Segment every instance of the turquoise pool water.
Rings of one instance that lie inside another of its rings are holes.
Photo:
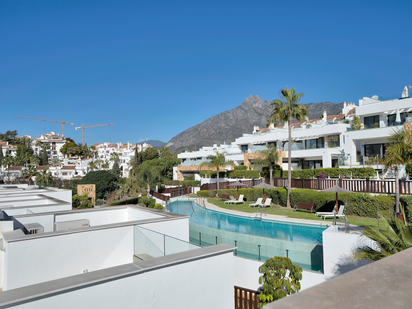
[[[319,271],[322,269],[322,233],[327,227],[301,224],[288,223],[270,220],[256,220],[253,218],[233,215],[207,209],[199,205],[193,200],[171,202],[168,206],[168,210],[171,212],[189,216],[190,240],[193,243],[203,245],[201,246],[213,245],[217,243],[226,243],[237,247],[235,254],[244,257],[263,261],[274,256],[288,256],[293,262],[298,264],[306,270]]]

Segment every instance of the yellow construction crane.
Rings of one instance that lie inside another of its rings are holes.
[[[88,128],[99,127],[104,126],[108,126],[115,125],[115,123],[110,123],[112,124],[105,124],[90,126],[86,126],[85,128],[84,123],[82,127],[78,127],[74,128],[77,129],[75,130],[82,129],[82,145],[84,146],[85,142],[84,144],[84,129]]]
[[[73,125],[73,123],[65,122],[63,121],[65,120],[59,121],[48,120],[37,118],[35,118],[23,116],[18,116],[17,114],[17,117],[30,119],[42,121],[48,122],[61,123],[62,125],[62,137],[64,137],[64,126],[65,124],[72,125]]]

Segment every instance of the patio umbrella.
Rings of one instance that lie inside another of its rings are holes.
[[[241,183],[238,181],[235,182],[230,184],[229,183],[228,187],[236,187],[237,191],[237,199],[239,199],[239,194],[238,189],[239,187],[248,186],[245,184]]]
[[[275,188],[275,186],[268,184],[267,184],[264,182],[261,183],[261,184],[253,186],[253,188],[262,188],[263,190],[263,202],[265,202],[265,198],[264,189],[271,189]]]
[[[336,185],[332,187],[327,189],[321,190],[319,191],[328,192],[335,192],[336,194],[336,209],[335,211],[337,214],[338,210],[338,193],[352,193],[352,191],[345,189],[337,185]]]

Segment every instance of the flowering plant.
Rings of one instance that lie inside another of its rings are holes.
[[[324,179],[326,179],[326,177],[322,172],[320,175],[319,173],[319,178]]]

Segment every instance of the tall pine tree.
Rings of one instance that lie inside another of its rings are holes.
[[[111,170],[111,173],[117,178],[119,178],[121,174],[121,172],[118,162],[119,161],[115,161]]]
[[[42,147],[41,161],[40,164],[43,165],[48,165],[48,157],[46,147]]]
[[[3,160],[3,153],[1,143],[0,145],[0,168],[2,166]]]
[[[140,160],[138,152],[138,147],[136,146],[138,146],[136,143],[135,148],[135,152],[132,162],[131,166],[133,170],[134,169],[138,167],[137,166],[140,164]]]

